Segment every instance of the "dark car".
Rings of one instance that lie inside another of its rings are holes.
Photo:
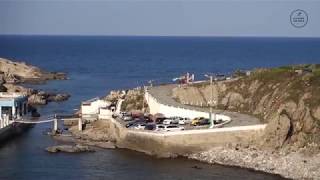
[[[163,122],[166,118],[164,117],[160,117],[162,118],[156,118],[155,120],[156,124],[162,124]]]
[[[209,119],[205,118],[207,119],[202,119],[199,121],[199,125],[209,125],[210,123],[210,119]]]
[[[132,126],[136,125],[140,123],[145,123],[145,121],[146,120],[142,119],[135,118],[135,120],[131,121],[126,124],[127,129],[128,128]]]
[[[155,130],[156,128],[156,124],[147,124],[146,123],[145,130]]]

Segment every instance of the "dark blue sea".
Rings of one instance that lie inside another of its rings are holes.
[[[26,62],[40,67],[49,71],[60,71],[68,73],[70,79],[65,81],[53,81],[34,87],[52,91],[67,92],[73,95],[69,101],[60,103],[52,103],[47,106],[39,108],[42,115],[57,113],[70,113],[79,107],[80,102],[93,97],[106,95],[109,90],[116,89],[132,88],[146,84],[148,80],[153,80],[157,83],[170,82],[172,78],[176,77],[186,72],[195,73],[197,79],[203,79],[204,73],[230,73],[238,69],[244,70],[259,67],[271,67],[291,64],[320,63],[320,39],[306,38],[254,38],[178,37],[136,37],[80,36],[0,36],[0,57]],[[280,179],[279,177],[244,169],[206,164],[181,158],[175,159],[159,159],[128,150],[102,150],[94,153],[76,154],[49,154],[43,150],[47,147],[59,143],[42,133],[52,124],[41,124],[20,136],[0,145],[0,179],[128,179],[132,180],[137,179],[178,179],[189,180],[204,179]],[[195,166],[201,167],[199,169],[191,168]]]

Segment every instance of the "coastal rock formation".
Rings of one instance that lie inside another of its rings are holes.
[[[320,97],[319,93],[320,87],[320,65],[298,65],[296,66],[291,66],[268,69],[257,69],[252,72],[250,76],[245,75],[226,81],[215,82],[211,88],[210,84],[206,83],[178,87],[173,90],[172,94],[175,99],[181,103],[185,104],[206,106],[211,99],[210,94],[212,89],[215,108],[225,110],[240,112],[253,115],[258,117],[264,122],[269,123],[266,133],[263,140],[264,144],[275,149],[286,146],[290,146],[290,148],[300,148],[312,143],[320,144],[320,117]]]
[[[89,152],[94,152],[94,149],[93,149],[88,146],[78,144],[76,145],[63,145],[53,146],[46,148],[46,152],[47,151],[51,153],[63,152],[72,153]]]
[[[26,63],[22,62],[14,62],[6,59],[0,58],[0,92],[10,92],[12,93],[17,92],[25,94],[29,96],[28,101],[30,105],[44,105],[48,103],[53,101],[57,102],[66,100],[71,96],[66,93],[60,93],[40,91],[18,85],[20,83],[42,83],[48,80],[52,80],[57,79],[61,80],[66,79],[66,74],[58,72],[48,72],[31,65],[27,65]]]
[[[136,88],[125,91],[126,90],[112,91],[105,97],[106,100],[111,102],[116,103],[118,99],[122,99],[124,100],[122,103],[121,107],[121,111],[126,111],[128,112],[138,110],[142,110],[143,106],[144,107],[146,112],[147,110],[148,105],[147,104],[144,100],[144,90],[140,87],[138,87]]]
[[[291,122],[288,116],[284,113],[275,115],[277,117],[271,118],[271,119],[267,126],[265,130],[265,143],[273,148],[281,148],[287,139],[291,129]]]
[[[293,179],[319,179],[320,175],[320,162],[318,161],[320,158],[320,154],[315,154],[312,156],[302,156],[303,149],[298,152],[288,152],[281,150],[277,152],[264,150],[259,150],[259,148],[253,147],[248,147],[248,148],[239,146],[235,146],[221,147],[214,147],[209,151],[196,153],[189,156],[190,159],[194,159],[209,163],[220,164],[232,166],[236,166],[244,168],[248,168],[269,173],[282,175],[281,176]]]
[[[19,82],[19,83],[23,82],[34,81],[34,82],[39,81],[51,80],[55,79],[59,79],[61,80],[66,79],[66,74],[58,72],[48,72],[40,69],[40,68],[30,65],[29,65],[24,62],[16,62],[6,59],[0,58],[0,72],[4,73],[3,74],[3,77],[6,82],[11,82],[15,83]]]

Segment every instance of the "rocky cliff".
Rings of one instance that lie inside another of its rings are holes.
[[[121,99],[125,100],[122,103],[121,107],[121,111],[125,111],[127,112],[134,111],[138,110],[148,111],[148,105],[144,99],[144,90],[140,87],[139,87],[132,89],[128,90],[124,90],[112,91],[105,97],[105,99],[111,102],[116,103],[117,100]]]
[[[299,148],[309,146],[320,145],[320,133],[319,129],[320,123],[320,65],[298,65],[296,66],[290,66],[268,69],[256,69],[248,76],[244,75],[231,80],[215,82],[211,87],[209,83],[197,84],[175,88],[173,91],[173,97],[178,101],[185,104],[195,104],[205,106],[209,104],[211,97],[211,90],[213,94],[213,104],[217,109],[221,109],[246,113],[259,117],[263,121],[268,123],[264,138],[261,144],[262,146],[274,149],[285,148]]]

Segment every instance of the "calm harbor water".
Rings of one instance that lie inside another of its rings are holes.
[[[0,57],[24,61],[51,71],[61,71],[69,73],[70,80],[64,81],[53,81],[43,85],[39,85],[38,88],[54,91],[63,91],[71,93],[72,97],[69,101],[60,103],[53,103],[39,109],[42,114],[63,113],[73,112],[79,105],[81,101],[97,96],[102,96],[112,89],[130,88],[146,84],[148,80],[154,80],[159,83],[168,82],[182,73],[189,72],[195,73],[197,78],[203,79],[203,73],[210,72],[229,73],[236,69],[250,69],[256,67],[269,67],[290,64],[313,63],[320,63],[320,39],[254,38],[240,38],[152,37],[95,37],[59,36],[50,37],[46,36],[0,36]],[[74,154],[48,154],[43,148],[59,143],[42,133],[52,124],[41,124],[20,136],[0,146],[0,179],[130,179],[280,179],[279,177],[237,168],[206,164],[181,158],[177,159],[159,159],[128,150],[102,150],[94,153]],[[193,168],[195,166],[201,169]]]

